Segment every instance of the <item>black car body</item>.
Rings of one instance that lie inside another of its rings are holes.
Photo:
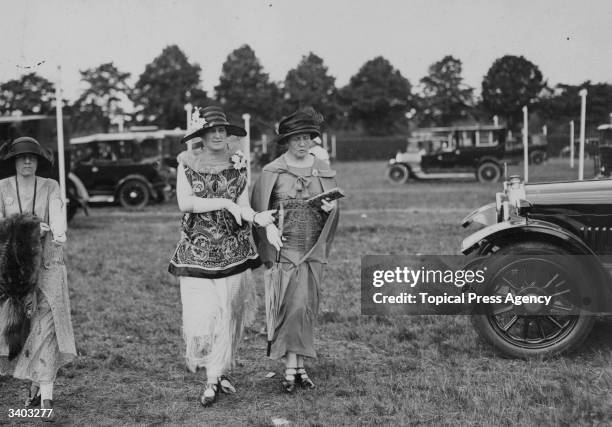
[[[498,181],[502,174],[502,163],[505,156],[505,150],[506,128],[498,126],[482,126],[476,125],[417,129],[409,140],[406,153],[398,153],[395,158],[390,160],[387,172],[387,176],[390,182],[397,184],[405,183],[409,178],[420,179],[434,179],[449,178],[462,179],[475,177],[482,182],[491,182]]]
[[[161,202],[167,200],[175,186],[176,174],[172,136],[175,131],[154,131],[98,134],[71,139],[71,144],[74,161],[74,173],[80,178],[90,194],[92,201],[119,202],[124,208],[137,209],[144,207],[151,201]]]
[[[0,117],[0,145],[21,136],[27,136],[34,137],[44,147],[52,152],[55,160],[54,164],[50,167],[40,167],[37,171],[37,175],[59,181],[56,120],[55,116],[35,115],[25,115],[23,116],[6,116]],[[68,143],[70,132],[70,124],[69,119],[65,118],[63,123],[65,147],[64,151],[65,163],[67,212],[68,220],[72,219],[79,209],[87,210],[88,193],[80,180],[71,171],[71,155]],[[1,162],[0,167],[0,180],[14,174],[14,170],[9,163]]]
[[[563,256],[563,263],[550,266],[552,273],[564,279],[564,298],[572,295],[575,309],[565,315],[554,315],[545,307],[532,307],[530,313],[510,306],[488,314],[479,314],[472,317],[474,325],[481,336],[504,355],[515,357],[526,357],[556,354],[578,348],[590,331],[596,314],[608,314],[612,305],[612,283],[610,274],[612,267],[612,179],[525,184],[516,176],[504,184],[504,191],[496,195],[496,202],[477,209],[462,221],[465,228],[474,222],[485,226],[462,241],[461,251],[470,257],[471,262],[488,264],[495,260],[496,269],[504,269],[519,256],[532,265],[539,259],[552,254]],[[540,272],[525,270],[523,283],[531,287],[527,292],[539,293],[545,290],[548,284],[536,277]],[[512,266],[519,269],[522,261]]]

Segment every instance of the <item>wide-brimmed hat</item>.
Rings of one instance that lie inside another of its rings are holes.
[[[51,152],[42,147],[40,143],[35,139],[31,137],[19,137],[12,141],[4,144],[0,147],[0,159],[6,161],[14,158],[17,156],[25,154],[31,154],[35,155],[40,159],[49,163],[53,163],[53,156]]]
[[[320,127],[323,120],[323,116],[311,107],[306,107],[282,119],[279,124],[276,140],[277,144],[283,144],[287,142],[287,138],[293,135],[306,133],[311,135],[311,138],[320,137],[321,135]]]
[[[184,142],[197,137],[201,137],[208,130],[216,126],[224,126],[228,134],[241,137],[246,136],[247,133],[245,129],[239,126],[229,123],[224,112],[220,107],[214,106],[209,106],[204,108],[196,108],[192,114],[188,132],[182,140]]]

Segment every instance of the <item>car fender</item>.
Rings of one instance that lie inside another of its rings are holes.
[[[477,160],[477,166],[479,166],[484,163],[487,162],[491,162],[501,167],[499,159],[495,157],[488,155],[480,157]]]
[[[579,255],[590,255],[595,262],[589,263],[593,276],[589,275],[590,279],[588,283],[594,284],[598,290],[595,299],[596,306],[591,309],[600,314],[612,314],[612,278],[598,257],[585,242],[577,236],[550,222],[538,220],[526,220],[522,217],[514,217],[509,220],[491,225],[477,231],[463,240],[461,246],[462,253],[469,254],[485,242],[490,245],[500,246],[510,241],[516,241],[537,240],[564,246]]]
[[[508,220],[490,225],[482,229],[477,231],[464,239],[461,244],[461,252],[467,254],[474,250],[484,240],[494,244],[508,240],[508,237],[512,236],[514,240],[522,234],[525,238],[528,234],[537,239],[560,243],[573,249],[583,255],[595,255],[593,251],[577,236],[554,224],[546,221],[526,219],[523,217],[513,217]]]
[[[71,172],[70,172],[67,177],[75,186],[77,193],[78,198],[86,202],[89,200],[89,195],[84,184],[83,183],[77,175]]]
[[[154,188],[150,182],[143,176],[139,174],[132,174],[126,176],[120,180],[116,186],[115,191],[116,195],[117,194],[122,185],[126,182],[130,180],[136,180],[141,182],[146,185],[149,190],[150,195],[154,197],[156,196],[156,192]]]

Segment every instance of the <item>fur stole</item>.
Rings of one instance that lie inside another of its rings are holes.
[[[0,219],[0,331],[6,340],[9,347],[9,359],[13,359],[21,350],[29,333],[30,327],[30,321],[26,307],[27,297],[35,290],[42,259],[42,245],[40,235],[40,220],[31,215],[13,215],[4,219]]]

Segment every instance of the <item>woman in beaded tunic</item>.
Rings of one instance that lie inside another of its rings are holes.
[[[324,202],[320,209],[307,204],[306,199],[336,186],[335,174],[328,164],[309,153],[312,138],[319,136],[322,117],[311,108],[305,108],[283,119],[279,125],[278,144],[288,144],[287,152],[264,167],[261,175],[254,187],[252,202],[255,210],[276,209],[282,204],[284,216],[281,257],[282,267],[291,277],[282,302],[272,342],[270,357],[274,359],[284,358],[286,366],[284,385],[286,391],[292,393],[297,385],[314,389],[314,384],[307,374],[304,365],[304,358],[316,358],[313,331],[318,311],[319,295],[324,264],[326,264],[338,221],[338,211],[336,203]],[[275,261],[276,252],[269,242],[273,233],[272,225],[267,230],[258,229],[256,235],[261,259],[268,267]]]
[[[199,399],[203,406],[210,406],[216,399],[219,392],[234,393],[235,389],[225,374],[232,366],[244,326],[253,321],[256,310],[255,292],[249,269],[259,266],[260,262],[252,237],[250,222],[263,227],[273,222],[272,211],[256,213],[249,206],[247,188],[247,162],[241,152],[230,153],[227,135],[246,136],[245,130],[228,122],[222,110],[217,107],[205,107],[202,111],[196,110],[191,123],[192,130],[182,142],[201,137],[203,141],[203,148],[183,152],[178,156],[177,185],[177,199],[179,208],[183,213],[181,239],[170,261],[169,272],[179,277],[183,314],[183,333],[186,344],[186,367],[193,372],[202,367],[206,369],[207,385]]]
[[[30,332],[17,357],[10,358],[10,344],[0,336],[0,375],[10,374],[16,378],[31,380],[32,384],[25,406],[36,406],[41,403],[44,409],[53,409],[53,385],[59,368],[72,360],[76,355],[74,336],[71,321],[66,269],[63,259],[63,245],[66,240],[66,226],[62,208],[59,185],[56,181],[36,176],[37,166],[45,162],[50,162],[51,157],[34,138],[21,137],[3,146],[0,150],[3,159],[14,163],[16,175],[0,181],[0,219],[19,214],[34,214],[40,221],[42,244],[42,259],[35,292],[26,297],[31,323]],[[0,330],[4,329],[2,323],[8,321],[10,317],[7,311],[9,304],[8,299],[3,299],[0,290]],[[58,418],[56,409],[51,416],[42,419],[49,422]]]

